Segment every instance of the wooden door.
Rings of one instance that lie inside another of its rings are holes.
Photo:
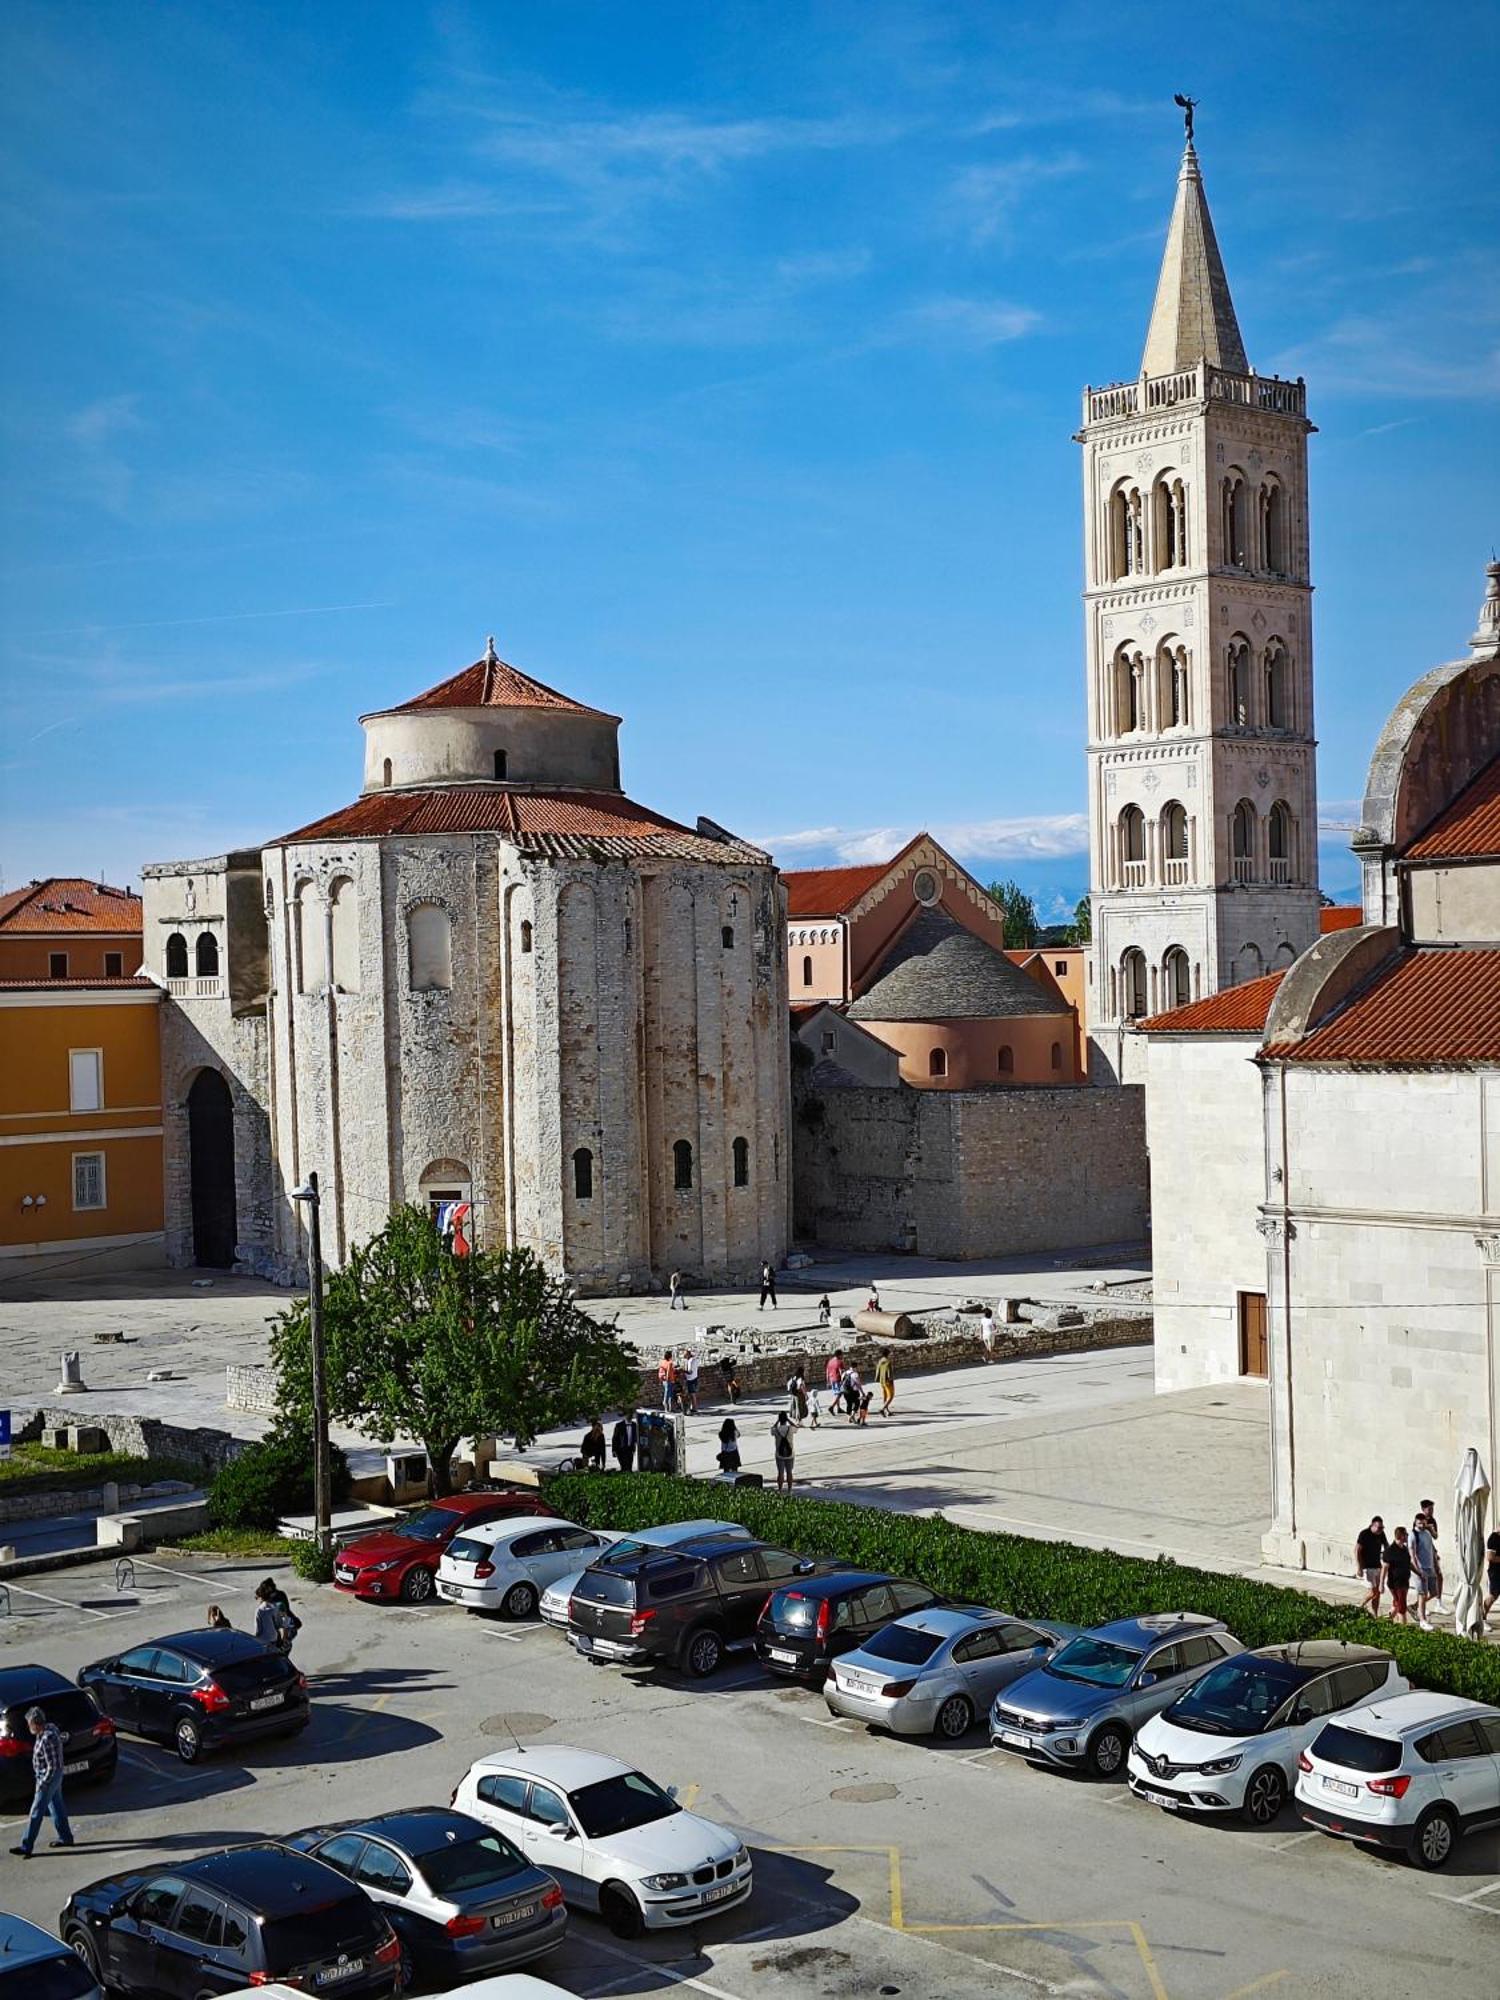
[[[1267,1300],[1265,1294],[1242,1292],[1238,1295],[1239,1319],[1239,1362],[1241,1375],[1265,1379],[1268,1374]]]

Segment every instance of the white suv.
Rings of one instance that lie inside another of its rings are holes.
[[[1500,1710],[1454,1696],[1415,1691],[1375,1703],[1325,1727],[1299,1759],[1296,1801],[1303,1819],[1333,1836],[1403,1850],[1419,1865],[1432,1870],[1446,1865],[1458,1836],[1500,1822]]]
[[[1244,1651],[1212,1668],[1163,1712],[1143,1722],[1128,1752],[1128,1780],[1134,1793],[1166,1810],[1200,1813],[1238,1812],[1251,1826],[1270,1826],[1280,1816],[1296,1781],[1298,1755],[1329,1717],[1376,1699],[1405,1691],[1408,1685],[1389,1653],[1328,1639]]]

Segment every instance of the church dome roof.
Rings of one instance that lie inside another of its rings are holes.
[[[617,721],[621,720],[573,699],[498,658],[491,643],[485,656],[424,692],[379,714],[408,714],[445,709],[538,709]]]
[[[850,1019],[870,1021],[909,1021],[951,1019],[994,1019],[1025,1015],[1060,1015],[1068,1010],[1002,953],[939,908],[920,914],[896,942],[874,984],[846,1009]]]

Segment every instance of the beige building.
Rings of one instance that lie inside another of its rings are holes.
[[[337,1264],[402,1201],[469,1204],[469,1232],[483,1247],[524,1243],[586,1291],[643,1288],[678,1266],[702,1280],[746,1279],[786,1249],[790,1216],[789,1081],[782,898],[770,858],[706,820],[686,828],[630,800],[619,787],[618,719],[576,702],[498,660],[487,656],[410,702],[365,717],[364,787],[358,799],[252,854],[147,871],[148,961],[170,991],[168,1090],[176,1125],[168,1172],[168,1238],[179,1260],[236,1261],[290,1278],[306,1268],[304,1217],[287,1192],[318,1172],[325,1258]],[[211,990],[177,990],[165,971],[170,937],[217,921],[224,933]],[[225,1184],[234,1190],[233,1227],[200,1228],[204,1213],[221,1217]],[[194,1092],[216,1108],[194,1118]]]
[[[1089,1030],[1100,1075],[1140,1082],[1145,1058],[1131,1024],[1286,965],[1318,935],[1311,598],[1305,385],[1256,374],[1246,357],[1192,142],[1188,139],[1138,377],[1084,393],[1082,426],[1092,943]]]

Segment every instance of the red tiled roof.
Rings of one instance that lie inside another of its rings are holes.
[[[0,897],[0,932],[10,935],[74,933],[110,935],[142,932],[142,900],[130,892],[78,878],[47,878]]]
[[[1475,858],[1500,855],[1500,757],[1496,757],[1407,849],[1404,858],[1414,860],[1437,858]]]
[[[1362,906],[1344,906],[1320,907],[1319,920],[1320,935],[1326,935],[1361,926],[1365,920]]]
[[[1500,949],[1434,949],[1409,950],[1394,960],[1324,1024],[1299,1042],[1266,1046],[1263,1056],[1277,1061],[1365,1066],[1435,1067],[1500,1062]]]
[[[372,793],[269,844],[282,845],[337,839],[494,832],[511,844],[537,852],[588,857],[596,851],[619,856],[634,854],[712,862],[764,863],[767,857],[746,842],[720,840],[694,832],[616,793],[583,791],[545,792],[494,786],[455,787]]]
[[[41,992],[61,990],[114,992],[121,990],[146,990],[160,994],[161,989],[155,981],[143,976],[132,975],[118,978],[105,977],[53,979],[42,977],[0,979],[0,990],[8,991],[25,989]]]
[[[1181,1033],[1226,1033],[1257,1034],[1264,1030],[1272,1000],[1285,975],[1285,970],[1278,970],[1142,1021],[1139,1025],[1146,1032]]]
[[[559,692],[503,661],[486,656],[428,690],[384,713],[405,713],[447,708],[511,707],[538,708],[596,717],[605,714]]]
[[[842,915],[889,872],[892,862],[857,866],[789,871],[782,872],[788,898],[788,917],[795,918]]]

